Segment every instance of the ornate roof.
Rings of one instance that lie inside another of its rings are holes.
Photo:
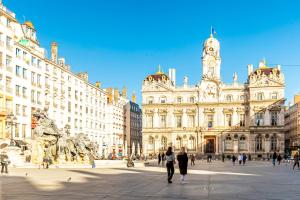
[[[33,29],[35,29],[31,21],[26,21],[24,24]]]
[[[148,75],[145,80],[146,81],[151,81],[149,82],[156,81],[168,81],[169,79],[169,78],[166,74],[162,72],[161,67],[162,66],[158,65],[158,72],[157,70],[156,74]]]

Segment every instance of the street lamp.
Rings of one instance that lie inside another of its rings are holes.
[[[13,127],[17,122],[17,120],[16,115],[15,117],[13,113],[10,113],[7,117],[7,122],[11,127],[11,135],[10,142],[10,146],[14,146],[15,145],[13,137]]]

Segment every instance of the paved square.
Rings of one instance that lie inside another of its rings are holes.
[[[10,175],[1,175],[1,199],[14,200],[53,199],[119,199],[137,200],[164,199],[218,199],[222,200],[227,199],[253,199],[257,200],[266,199],[300,199],[299,177],[300,171],[298,170],[293,171],[290,164],[272,167],[270,162],[248,162],[246,166],[232,166],[231,162],[222,163],[219,161],[214,161],[211,165],[203,161],[198,161],[195,167],[190,167],[188,173],[188,183],[184,185],[179,184],[179,174],[176,168],[173,184],[168,184],[166,178],[166,169],[161,167],[154,166],[134,168],[129,169],[124,167],[110,169],[108,168],[82,169],[10,169]]]

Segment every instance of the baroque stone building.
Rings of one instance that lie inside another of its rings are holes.
[[[177,152],[181,147],[186,147],[188,153],[194,153],[199,155],[203,155],[208,153],[217,155],[223,153],[227,155],[235,153],[244,153],[251,154],[255,157],[265,157],[272,151],[284,152],[284,92],[285,86],[284,75],[279,65],[274,67],[267,67],[265,61],[260,62],[258,68],[254,70],[252,65],[248,65],[248,77],[245,83],[238,82],[238,78],[235,72],[233,76],[233,81],[230,85],[222,82],[220,73],[221,67],[220,45],[217,39],[212,35],[203,43],[202,62],[202,77],[199,83],[195,85],[189,85],[187,77],[184,77],[184,83],[180,86],[176,86],[176,80],[175,69],[169,69],[169,76],[159,70],[156,74],[148,75],[144,80],[142,85],[143,139],[143,152],[147,155],[154,154],[166,150],[168,146],[172,146]]]

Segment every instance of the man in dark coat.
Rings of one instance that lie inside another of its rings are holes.
[[[185,183],[185,175],[187,174],[188,158],[186,151],[185,153],[185,149],[186,148],[182,147],[180,152],[178,153],[177,158],[180,172],[181,176],[180,180],[182,185],[183,184]]]

